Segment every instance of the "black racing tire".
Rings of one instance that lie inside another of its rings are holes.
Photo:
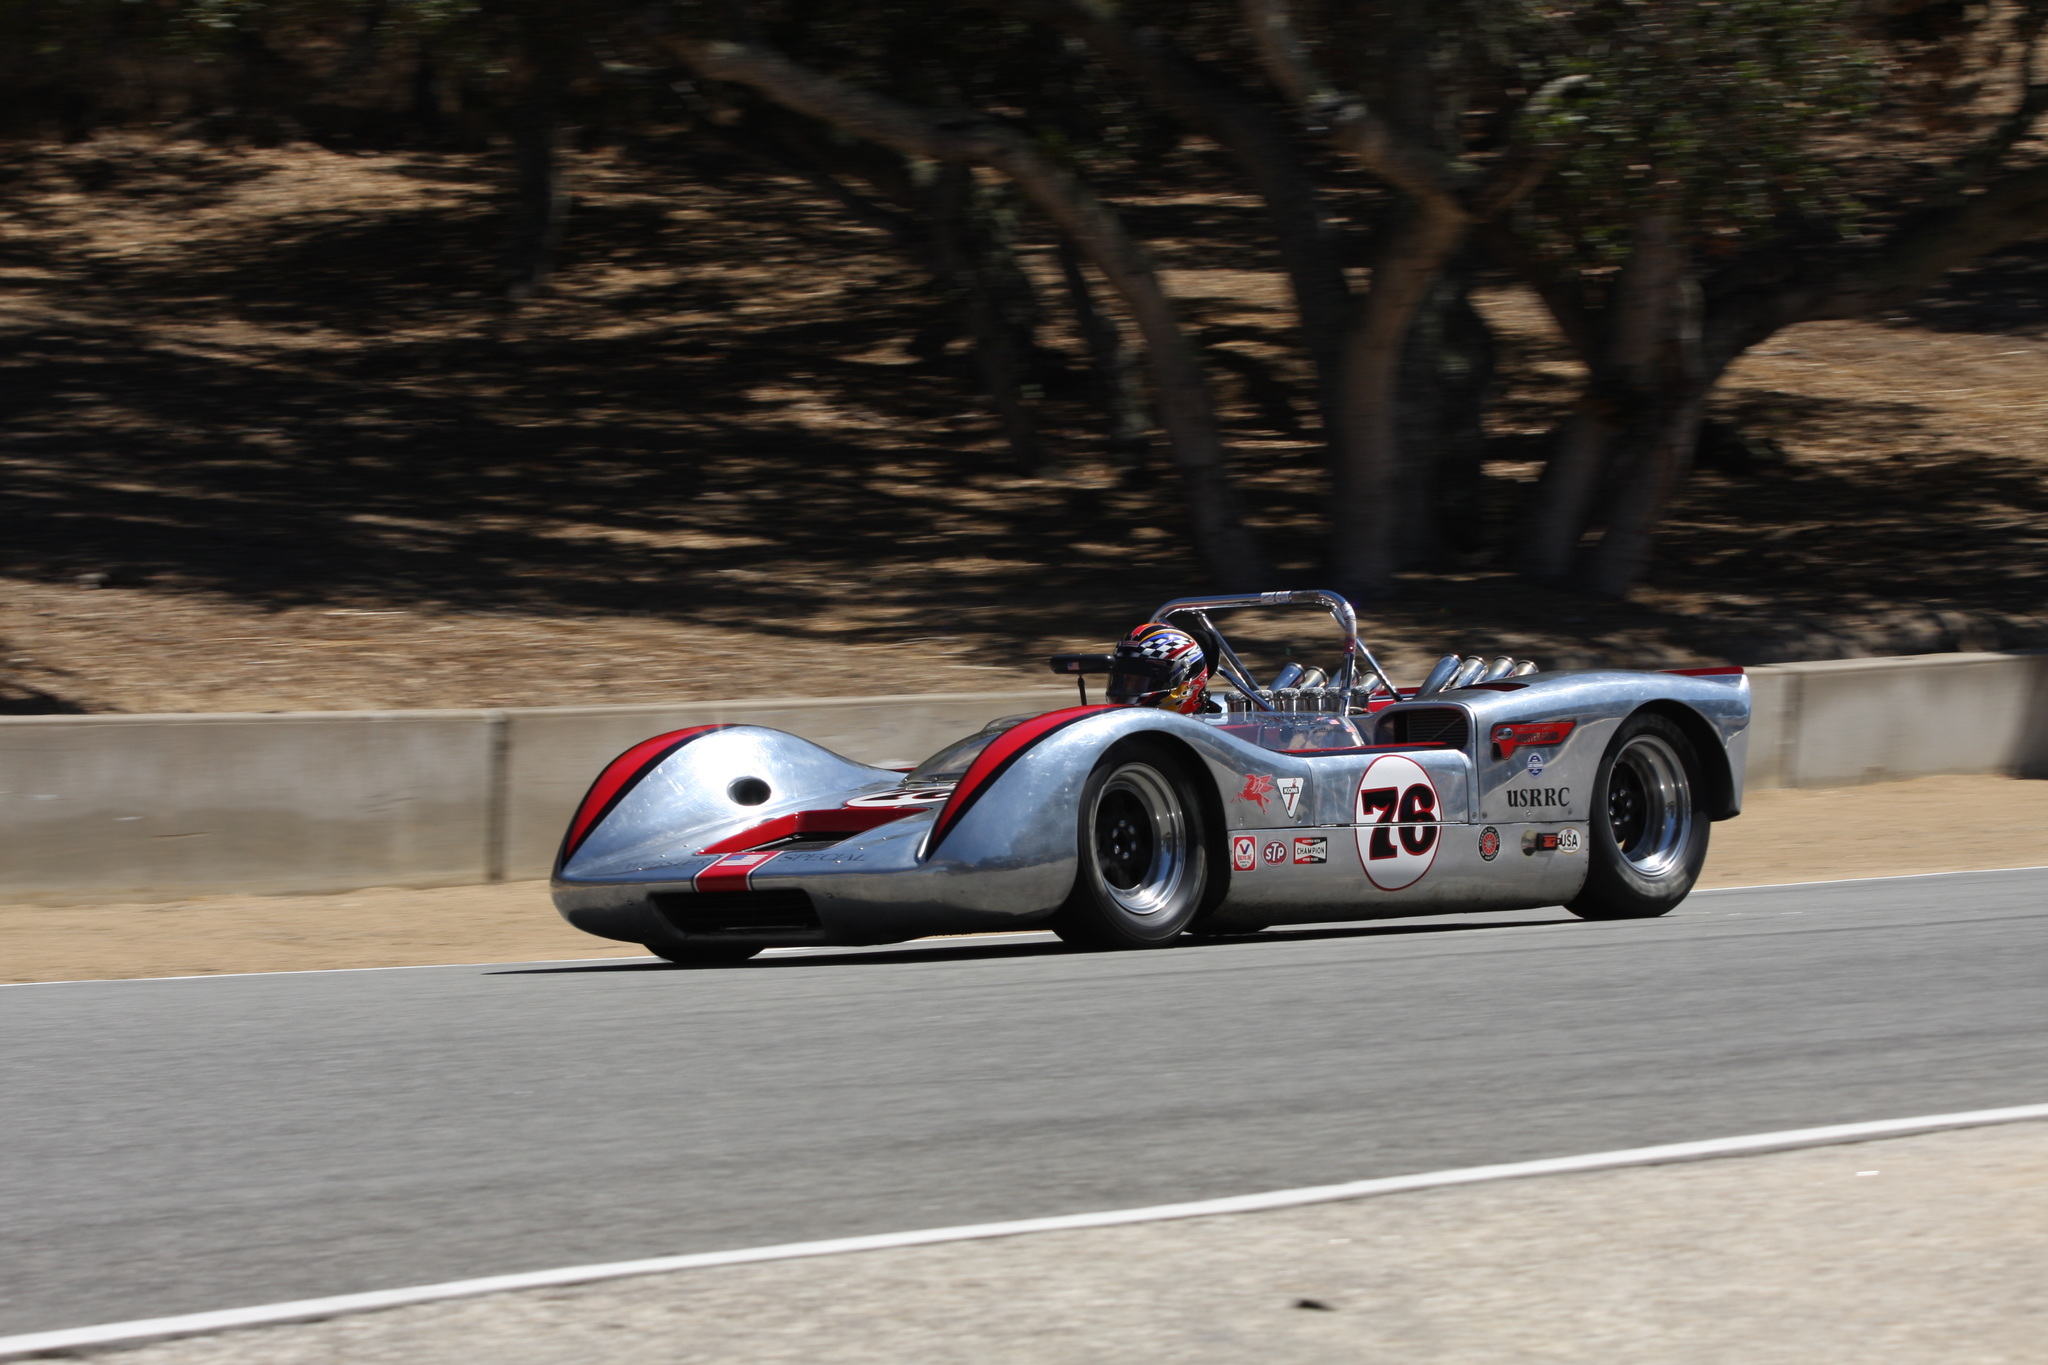
[[[1711,825],[1698,803],[1705,786],[1700,758],[1692,742],[1674,722],[1654,713],[1638,713],[1623,723],[1603,754],[1594,788],[1588,830],[1588,876],[1580,894],[1565,907],[1582,919],[1599,920],[1650,918],[1669,913],[1689,894],[1705,862]]]
[[[1053,932],[1070,944],[1092,950],[1163,948],[1181,937],[1205,904],[1211,881],[1207,823],[1193,782],[1171,747],[1136,736],[1113,745],[1096,764],[1084,787],[1077,817],[1078,868],[1073,890],[1052,921]]]
[[[644,945],[648,951],[680,967],[712,967],[732,965],[748,960],[763,950],[761,946],[693,942],[675,946],[667,946],[651,944]]]

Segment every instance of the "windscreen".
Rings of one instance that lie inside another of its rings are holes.
[[[998,735],[1032,716],[1016,715],[992,721],[981,730],[944,748],[923,762],[902,780],[904,786],[943,784],[959,781],[973,762]]]

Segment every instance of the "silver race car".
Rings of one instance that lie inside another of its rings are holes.
[[[1418,688],[1397,688],[1359,640],[1351,604],[1333,592],[1301,591],[1186,598],[1167,603],[1113,655],[1057,655],[1051,666],[1081,682],[1081,705],[993,722],[906,773],[859,764],[794,735],[751,725],[704,725],[654,737],[606,767],[574,815],[555,867],[553,900],[570,924],[689,965],[740,961],[769,946],[888,943],[929,935],[1045,927],[1077,945],[1101,948],[1163,947],[1186,934],[1241,934],[1276,925],[1563,905],[1589,920],[1660,916],[1687,896],[1706,858],[1710,824],[1740,812],[1751,691],[1741,668],[1547,672],[1524,660],[1446,655]],[[1211,619],[1226,609],[1322,606],[1343,633],[1330,671],[1289,663],[1262,686]],[[1109,674],[1110,696],[1143,697],[1148,704],[1087,704],[1087,676]]]

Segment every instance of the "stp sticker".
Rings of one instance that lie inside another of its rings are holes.
[[[1276,789],[1272,775],[1252,773],[1246,776],[1244,788],[1235,794],[1235,799],[1255,803],[1263,810],[1269,808],[1268,797]]]
[[[1327,837],[1311,836],[1309,837],[1296,837],[1293,841],[1293,863],[1298,864],[1318,864],[1327,862]]]
[[[1482,832],[1479,839],[1479,852],[1482,860],[1490,862],[1496,858],[1500,847],[1500,838],[1496,827],[1488,826]]]
[[[1532,778],[1540,777],[1546,765],[1547,760],[1540,751],[1531,750],[1528,754],[1526,762],[1526,768],[1528,775]]]
[[[1566,827],[1558,831],[1557,848],[1560,853],[1575,854],[1582,850],[1582,836],[1580,831],[1573,827]]]
[[[1264,845],[1263,855],[1265,862],[1269,864],[1281,864],[1287,859],[1287,849],[1285,845],[1277,840]]]
[[[1232,847],[1232,863],[1235,870],[1248,872],[1257,868],[1257,839],[1250,836],[1233,836],[1231,843]]]
[[[1297,816],[1300,800],[1304,786],[1304,779],[1298,777],[1278,778],[1276,785],[1283,802],[1287,814],[1291,819]]]
[[[1399,755],[1382,755],[1374,759],[1361,777],[1356,797],[1355,834],[1359,858],[1371,882],[1382,890],[1401,890],[1417,882],[1430,870],[1440,838],[1440,797],[1427,771],[1412,759]]]

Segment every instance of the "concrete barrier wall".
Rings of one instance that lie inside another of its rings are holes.
[[[235,716],[116,716],[8,718],[0,721],[0,898],[149,899],[208,891],[318,891],[384,884],[428,886],[483,881],[494,764],[491,719],[479,711]]]
[[[163,899],[213,892],[311,893],[381,885],[427,886],[544,877],[574,805],[604,762],[642,738],[692,724],[742,721],[793,731],[864,762],[910,764],[998,715],[1049,709],[1074,697],[1066,687],[998,693],[486,711],[0,718],[0,899],[58,902]],[[2009,772],[2048,777],[2048,655],[1965,654],[1798,664],[1750,669],[1755,708],[1747,781],[1752,788],[1843,785],[1940,773]]]
[[[1976,653],[1803,663],[1750,669],[1754,711],[1746,779],[1751,788],[1843,786],[1941,773],[2008,773],[2048,777],[2048,656]]]

